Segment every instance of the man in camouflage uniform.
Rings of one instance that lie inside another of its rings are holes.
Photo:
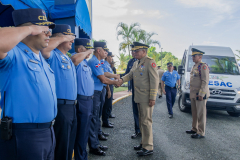
[[[151,58],[147,56],[147,50],[149,46],[142,44],[138,42],[134,42],[134,50],[135,58],[139,60],[137,66],[135,66],[136,62],[134,63],[133,67],[129,73],[123,77],[121,79],[122,83],[130,80],[133,79],[134,83],[134,90],[135,94],[134,99],[138,106],[139,116],[139,120],[140,130],[142,134],[142,140],[140,145],[133,148],[136,150],[141,150],[136,153],[140,156],[144,156],[148,155],[153,154],[153,145],[152,122],[152,115],[155,102],[157,94],[158,83],[159,83],[157,70],[155,61]]]
[[[192,134],[191,137],[194,138],[204,138],[205,134],[206,122],[206,102],[210,95],[208,84],[209,82],[209,68],[207,64],[203,62],[201,62],[204,52],[201,51],[194,48],[192,48],[192,58],[195,63],[190,73],[190,97],[191,101],[192,119],[193,117],[192,125],[192,129],[185,132],[188,134]]]

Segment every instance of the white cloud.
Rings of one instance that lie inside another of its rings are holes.
[[[142,10],[138,9],[139,10],[133,10],[130,12],[134,15],[140,15],[146,13]]]

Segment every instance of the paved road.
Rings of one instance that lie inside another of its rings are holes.
[[[168,116],[165,98],[157,99],[155,109],[154,107],[153,122],[154,146],[154,154],[146,157],[137,157],[136,153],[133,149],[133,146],[140,144],[140,139],[131,139],[130,136],[134,132],[133,125],[133,120],[131,104],[131,96],[116,103],[113,107],[113,111],[117,117],[111,121],[115,123],[115,129],[104,129],[104,131],[111,134],[107,142],[102,142],[102,145],[106,145],[110,148],[106,153],[106,157],[101,157],[93,155],[89,155],[89,160],[135,160],[139,159],[154,160],[240,160],[240,118],[232,117],[223,111],[208,111],[207,119],[206,138],[200,140],[196,139],[191,139],[190,136],[185,133],[185,130],[191,129],[191,113],[184,113],[179,111],[177,103],[174,106],[174,118],[169,120]]]

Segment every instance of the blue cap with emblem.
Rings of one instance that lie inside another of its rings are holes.
[[[105,51],[109,51],[108,50],[106,43],[106,42],[95,41],[94,44],[94,48],[100,47],[104,49]]]
[[[108,52],[108,54],[107,56],[115,57],[114,56],[112,53],[113,52]]]
[[[14,10],[12,13],[13,20],[16,27],[25,23],[26,23],[30,22],[36,25],[43,26],[49,26],[50,30],[51,29],[55,28],[55,24],[54,23],[47,20],[46,14],[44,10],[36,8],[27,8],[29,9],[24,9]]]
[[[87,49],[92,49],[93,47],[91,45],[90,39],[82,38],[76,38],[75,41],[75,46],[77,46],[81,45],[85,47]]]
[[[52,30],[52,34],[59,33],[61,33],[65,35],[70,35],[77,36],[75,34],[71,32],[71,29],[70,25],[64,24],[56,24],[56,27]]]
[[[168,66],[172,66],[174,64],[172,62],[168,62],[167,65]]]

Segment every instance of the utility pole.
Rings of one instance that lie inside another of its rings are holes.
[[[161,69],[162,67],[162,49],[164,48],[161,48]]]

